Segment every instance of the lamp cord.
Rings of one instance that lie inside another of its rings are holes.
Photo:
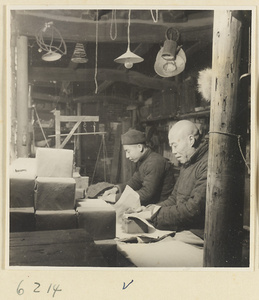
[[[95,72],[94,79],[96,87],[95,92],[96,95],[98,93],[98,89],[97,74],[97,68],[98,52],[98,31],[99,27],[98,18],[98,9],[97,12],[96,19],[97,17],[96,26],[96,44],[95,59]]]
[[[218,134],[220,134],[228,136],[236,137],[237,139],[239,150],[243,160],[248,170],[248,174],[250,174],[250,168],[246,160],[242,150],[240,141],[241,137],[241,135],[231,134],[233,133],[227,133],[216,131],[210,131],[209,134],[213,133]]]
[[[150,10],[153,21],[156,23],[158,22],[158,10],[156,10],[156,18],[154,17],[153,10]]]
[[[116,14],[116,10],[112,10],[112,19],[110,29],[110,36],[111,40],[114,40],[112,41],[116,40],[117,36],[117,23]],[[114,26],[114,35],[112,35],[112,34],[113,24]]]
[[[128,36],[127,34],[128,42],[128,51],[130,51],[130,22],[131,10],[129,10],[128,15]]]

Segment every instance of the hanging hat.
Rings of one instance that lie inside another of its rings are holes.
[[[146,141],[145,133],[134,129],[130,129],[130,130],[121,136],[121,139],[122,145],[126,145],[141,144],[145,143]]]
[[[164,77],[172,77],[177,75],[184,71],[186,62],[186,56],[183,50],[181,48],[179,51],[177,55],[176,56],[175,62],[175,66],[174,68],[170,68],[170,66],[167,71],[165,66],[169,63],[169,67],[170,65],[170,62],[163,58],[163,54],[164,48],[163,46],[159,51],[157,55],[156,60],[154,67],[155,71],[159,76]]]

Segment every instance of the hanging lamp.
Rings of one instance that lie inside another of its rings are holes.
[[[86,53],[84,47],[85,46],[81,43],[76,43],[76,45],[72,56],[71,61],[75,63],[84,63],[88,62],[88,57],[87,59]]]
[[[155,71],[159,76],[164,77],[172,77],[177,75],[184,71],[186,62],[186,56],[182,48],[178,45],[177,41],[178,41],[180,35],[178,30],[173,28],[169,28],[166,32],[166,39],[163,46],[157,54],[155,63],[154,67]]]
[[[48,52],[41,57],[45,61],[55,61],[59,59],[68,52],[67,51],[67,50],[65,42],[61,35],[59,31],[53,24],[53,22],[47,22],[49,23],[45,23],[44,27],[40,29],[36,35],[36,40],[39,47],[40,47],[38,51],[40,52],[44,51]],[[53,44],[54,40],[54,36],[58,36],[58,39],[60,39],[60,44],[57,46]],[[45,41],[50,38],[51,39],[49,43]]]
[[[114,60],[115,62],[123,64],[128,69],[132,68],[133,64],[142,62],[144,59],[130,51],[130,18],[131,10],[129,10],[128,19],[128,29],[127,33],[128,37],[128,44],[127,51],[123,54]]]

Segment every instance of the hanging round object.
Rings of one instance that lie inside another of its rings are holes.
[[[60,59],[63,54],[64,56],[67,52],[67,49],[66,44],[59,31],[54,25],[53,22],[48,22],[38,31],[35,37],[36,37],[36,41],[39,47],[39,52],[44,51],[48,52],[41,57],[45,61],[54,61]],[[58,40],[60,40],[59,44],[54,42],[54,37],[58,36]]]
[[[42,60],[47,61],[55,61],[61,58],[62,55],[59,53],[51,51],[48,52],[42,56]]]
[[[170,59],[166,59],[162,56],[164,51],[163,46],[159,51],[156,57],[156,61],[154,67],[155,72],[160,76],[163,77],[172,77],[177,75],[184,71],[186,62],[186,56],[183,50],[181,48],[179,51],[176,56],[176,60]]]

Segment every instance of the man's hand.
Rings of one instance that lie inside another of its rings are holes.
[[[147,220],[151,220],[151,218],[152,214],[150,210],[144,210],[135,214],[134,215],[134,216]]]
[[[105,191],[103,195],[103,197],[106,197],[112,194],[116,194],[118,192],[118,188],[116,187],[114,187],[110,189]]]
[[[128,208],[125,212],[125,214],[133,214],[138,213],[142,211],[144,211],[142,210],[146,208],[143,206],[140,207],[136,208],[137,209],[132,208]]]
[[[153,211],[156,206],[157,205],[150,205],[146,206],[142,206],[136,209],[129,208],[126,212],[125,210],[125,214],[131,214],[137,217],[148,220],[151,220],[151,216],[153,215]]]

